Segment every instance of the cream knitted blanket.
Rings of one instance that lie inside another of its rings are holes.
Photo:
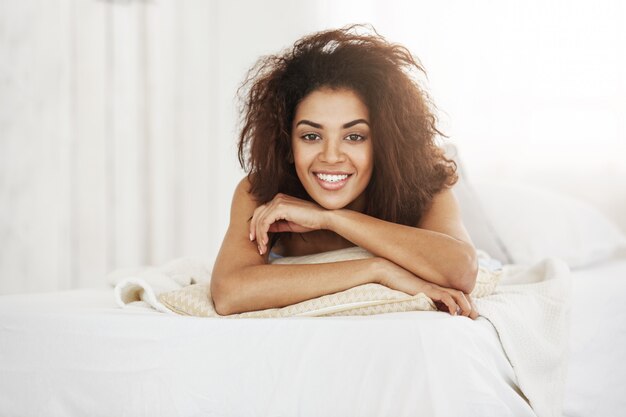
[[[566,365],[569,321],[569,302],[570,286],[569,269],[565,263],[556,259],[546,259],[532,266],[505,265],[501,270],[480,267],[475,289],[472,293],[479,314],[490,321],[498,333],[503,348],[516,374],[519,386],[538,417],[555,417],[561,414]],[[376,284],[367,284],[284,307],[224,316],[219,316],[214,310],[209,291],[210,269],[207,262],[196,258],[180,258],[162,266],[120,270],[108,275],[107,279],[114,287],[116,302],[122,307],[136,305],[149,306],[164,313],[223,318],[364,315],[403,311],[436,310],[434,303],[422,293],[413,296]],[[307,256],[277,259],[274,263],[320,263],[362,258],[373,256],[361,248],[356,247]],[[489,256],[479,250],[479,256],[484,260]]]
[[[501,343],[518,379],[518,384],[538,417],[561,417],[569,349],[568,344],[569,336],[571,279],[568,266],[563,260],[548,258],[529,267],[514,265],[504,265],[500,283],[492,295],[475,299],[475,303],[480,315],[490,321],[498,333]]]

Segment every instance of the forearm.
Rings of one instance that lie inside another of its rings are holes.
[[[344,209],[329,211],[328,221],[326,227],[344,238],[378,256],[385,258],[426,280],[447,288],[454,288],[469,293],[473,288],[476,276],[477,264],[475,251],[469,244],[441,233],[431,231],[385,221],[353,211]]]
[[[278,308],[321,296],[338,292],[363,284],[378,282],[377,258],[364,259],[320,264],[276,265],[272,264],[249,266],[232,273],[218,281],[223,284],[211,288],[214,303],[219,314],[224,315],[271,308]]]

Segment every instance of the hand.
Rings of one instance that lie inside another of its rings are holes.
[[[469,294],[454,289],[443,287],[425,280],[417,276],[394,263],[381,257],[382,268],[378,275],[380,277],[377,283],[384,285],[390,288],[404,292],[410,295],[415,295],[419,293],[423,293],[427,296],[432,299],[439,311],[447,311],[452,315],[462,315],[475,320],[479,315],[475,305]]]
[[[326,228],[326,220],[327,210],[314,203],[287,195],[278,193],[271,201],[256,208],[249,225],[250,239],[252,241],[256,240],[260,255],[266,252],[269,239],[268,233],[290,232],[303,233]]]

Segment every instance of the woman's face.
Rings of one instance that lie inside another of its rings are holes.
[[[291,141],[295,168],[300,181],[311,198],[326,209],[337,209],[346,207],[355,210],[362,211],[365,207],[365,190],[371,178],[373,169],[373,149],[369,123],[369,110],[356,93],[347,89],[320,88],[307,95],[297,106],[292,127]]]

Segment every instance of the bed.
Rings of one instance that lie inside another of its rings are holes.
[[[0,370],[0,409],[3,415],[20,416],[118,415],[123,416],[182,416],[205,415],[225,416],[416,415],[534,415],[516,390],[515,379],[490,325],[484,322],[432,312],[401,313],[362,317],[255,319],[227,320],[169,316],[139,308],[121,311],[114,303],[111,290],[81,290],[34,296],[7,296],[1,304],[3,342]],[[462,344],[465,348],[464,355],[448,356]],[[447,367],[431,366],[444,361]]]
[[[480,318],[474,321],[440,312],[414,312],[352,317],[255,319],[226,320],[166,315],[145,307],[118,308],[109,287],[27,295],[12,295],[0,297],[0,415],[7,416],[296,416],[339,415],[343,416],[418,415],[447,416],[534,416],[517,387],[516,377],[489,322]],[[626,314],[616,295],[626,293],[626,255],[573,272],[572,325],[570,333],[570,353],[563,416],[620,416],[625,408],[626,376]]]
[[[518,380],[519,372],[512,364],[491,321],[482,316],[475,320],[438,311],[416,311],[360,316],[221,319],[164,314],[143,303],[132,303],[120,309],[110,286],[99,288],[37,294],[0,296],[0,416],[382,416],[548,416],[530,406]],[[545,256],[557,256],[570,266],[571,289],[567,365],[563,401],[554,399],[565,416],[620,416],[626,408],[626,362],[626,317],[621,295],[626,292],[626,238],[600,214],[567,199],[508,185],[486,184],[470,187],[461,182],[456,191],[472,236],[478,247],[487,247],[503,261],[530,265]],[[512,209],[529,200],[540,204],[526,204],[522,214]],[[543,219],[551,208],[561,215],[557,218]],[[463,193],[471,191],[473,202]]]

